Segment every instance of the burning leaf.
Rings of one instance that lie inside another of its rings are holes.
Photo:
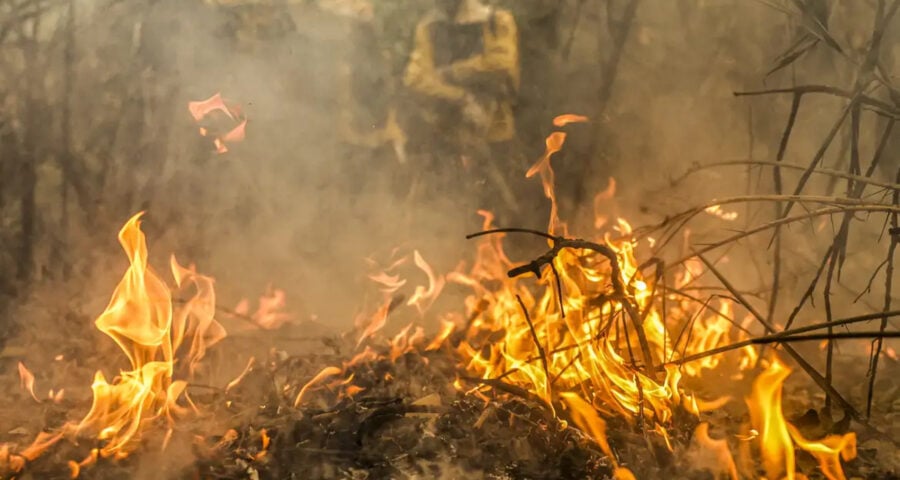
[[[233,120],[235,117],[226,105],[220,93],[216,93],[208,99],[199,101],[192,101],[188,103],[188,109],[195,121],[200,121],[213,111],[220,111]]]
[[[41,403],[41,402],[37,397],[34,391],[35,378],[33,374],[28,370],[22,362],[18,362],[18,371],[20,379],[20,386],[29,393],[36,402]]]
[[[228,152],[227,143],[243,141],[246,135],[247,120],[237,106],[227,104],[219,92],[207,99],[199,101],[192,101],[188,103],[188,110],[196,122],[200,122],[215,112],[221,112],[232,122],[238,122],[237,125],[214,130],[225,133],[215,133],[209,127],[199,127],[199,134],[204,137],[211,137],[217,153],[222,154]]]

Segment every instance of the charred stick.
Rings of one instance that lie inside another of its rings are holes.
[[[549,398],[550,395],[550,381],[551,377],[549,371],[548,359],[545,351],[540,341],[533,323],[526,307],[523,301],[519,295],[516,295],[517,300],[522,310],[529,327],[530,332],[539,354],[545,375],[546,383],[545,392]]]
[[[841,319],[830,322],[821,323],[798,328],[788,331],[782,331],[774,334],[747,340],[737,342],[693,355],[673,360],[666,363],[672,365],[678,365],[698,360],[710,356],[724,353],[751,345],[758,344],[777,343],[777,339],[791,336],[806,332],[839,326],[891,317],[900,316],[900,310],[895,310],[891,311],[871,313],[869,314]]]
[[[524,400],[534,402],[542,405],[551,416],[555,410],[546,400],[523,388],[495,379],[480,378],[464,376],[460,376],[460,379],[472,383],[480,384],[488,386],[496,390],[520,397]]]
[[[552,261],[549,265],[553,274],[554,274],[557,295],[560,313],[562,318],[566,317],[563,299],[563,295],[562,290],[561,281],[559,273],[556,268],[555,264]]]
[[[864,332],[849,332],[827,333],[822,333],[799,335],[792,335],[777,337],[766,337],[750,340],[754,344],[761,344],[782,343],[808,341],[835,340],[836,339],[876,339],[876,341],[886,338],[900,338],[900,332],[870,331]]]

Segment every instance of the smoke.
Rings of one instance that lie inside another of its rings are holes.
[[[68,9],[53,10],[40,24],[39,49],[33,57],[16,57],[11,45],[3,55],[19,85],[6,88],[13,132],[23,139],[27,130],[40,129],[36,195],[39,210],[34,255],[39,289],[59,290],[61,281],[89,285],[78,291],[90,299],[106,297],[124,264],[113,234],[132,213],[145,208],[153,261],[161,266],[170,252],[216,277],[220,301],[227,307],[275,286],[286,290],[288,306],[301,320],[313,315],[338,329],[348,326],[369,290],[364,258],[386,256],[394,248],[419,249],[439,274],[448,272],[473,253],[462,237],[480,227],[477,208],[499,209],[504,202],[478,199],[460,179],[436,183],[453,158],[430,161],[412,156],[403,164],[392,149],[351,149],[341,142],[342,116],[347,106],[344,76],[369,80],[369,90],[356,91],[357,110],[407,105],[412,100],[399,81],[412,45],[412,29],[429,5],[407,0],[379,1],[366,15],[363,2],[114,2],[104,5],[75,0],[74,28],[68,29]],[[733,92],[813,83],[850,87],[854,81],[849,61],[820,44],[792,65],[766,76],[781,53],[806,31],[801,18],[761,2],[692,2],[656,0],[601,2],[509,1],[494,2],[513,11],[519,25],[522,79],[516,114],[522,171],[503,172],[514,180],[540,155],[554,115],[571,112],[591,117],[591,124],[567,126],[567,147],[553,159],[563,217],[572,220],[575,234],[592,235],[593,197],[614,176],[618,200],[601,206],[639,226],[711,198],[771,190],[770,172],[734,167],[702,171],[673,186],[668,183],[692,165],[739,159],[773,160],[790,107],[790,96],[734,97]],[[188,113],[187,104],[218,92],[249,118],[246,139],[219,156]],[[804,165],[816,151],[843,104],[829,97],[807,98],[800,112],[785,161]],[[865,49],[873,23],[872,8],[840,3],[825,16],[830,31],[850,58]],[[517,182],[524,205],[516,221],[540,228],[546,221],[545,203],[535,180]],[[864,115],[861,157],[870,158],[883,122]],[[822,160],[825,167],[843,168],[848,135],[843,131]],[[896,73],[897,42],[886,41],[881,60],[888,76]],[[11,200],[20,192],[5,182],[4,216],[19,214]],[[815,255],[803,254],[788,270],[808,271]],[[719,232],[734,225],[710,218],[700,230]],[[763,207],[739,211],[738,225],[757,217]],[[0,259],[12,272],[16,249]],[[523,254],[541,250],[540,243],[522,246]],[[815,188],[834,188],[826,180],[816,179]],[[792,185],[797,175],[787,172],[784,184]]]

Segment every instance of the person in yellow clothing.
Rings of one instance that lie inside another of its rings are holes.
[[[491,8],[477,0],[435,0],[435,8],[420,21],[416,28],[414,46],[404,76],[404,84],[413,95],[416,105],[414,118],[406,128],[411,150],[416,144],[426,151],[431,151],[437,165],[431,165],[446,179],[448,156],[461,158],[464,167],[459,180],[467,184],[475,184],[483,202],[503,202],[507,208],[517,209],[517,205],[510,178],[523,176],[514,151],[516,131],[513,109],[520,82],[517,24],[509,10]]]

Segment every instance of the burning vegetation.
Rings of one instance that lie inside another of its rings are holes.
[[[784,416],[783,385],[790,372],[777,351],[761,352],[766,338],[750,338],[747,320],[735,317],[734,297],[702,302],[685,293],[712,265],[704,260],[683,262],[667,287],[661,262],[638,262],[638,253],[656,242],[640,238],[622,218],[597,241],[568,238],[568,226],[558,217],[551,159],[563,146],[565,135],[558,131],[547,138],[547,152],[527,173],[539,173],[552,210],[547,232],[493,227],[493,215],[485,210],[473,264],[439,276],[418,251],[391,260],[387,266],[369,275],[385,300],[382,306],[359,320],[354,333],[324,340],[334,350],[330,356],[289,356],[274,349],[265,361],[251,360],[242,373],[223,387],[193,394],[188,387],[209,349],[227,336],[217,317],[213,279],[170,259],[173,288],[152,270],[139,213],[123,225],[118,238],[131,264],[94,325],[117,344],[131,366],[110,380],[98,369],[91,386],[94,402],[82,420],[49,427],[29,445],[4,444],[0,466],[8,477],[62,476],[60,457],[88,451],[83,458],[71,457],[64,463],[71,478],[103,478],[126,470],[130,458],[148,448],[166,452],[174,436],[198,429],[191,417],[226,414],[238,420],[221,434],[193,434],[194,461],[174,476],[210,478],[286,478],[303,469],[312,479],[345,476],[366,470],[377,477],[459,475],[472,468],[517,477],[609,478],[630,479],[684,467],[722,477],[796,478],[815,473],[832,480],[846,479],[845,464],[857,458],[857,435],[835,426],[813,438]],[[285,304],[283,291],[263,295],[256,315],[248,315],[247,301],[225,315],[242,316],[262,330],[278,327],[277,312]],[[506,235],[532,234],[546,239],[550,250],[528,263],[513,262],[503,250]],[[753,380],[741,415],[739,388],[718,397],[687,386],[715,374],[736,384]],[[390,319],[404,313],[421,319],[438,312],[442,327],[431,335],[415,319],[393,336],[384,334]],[[451,283],[469,292],[460,308],[436,312],[435,303]],[[411,260],[426,280],[406,300],[400,290],[410,281],[396,271]],[[724,409],[734,416],[729,425],[715,425],[723,438],[711,438],[708,412]],[[20,362],[21,384],[37,402],[33,374]],[[804,468],[796,456],[802,452],[818,463]],[[655,263],[656,274],[645,277],[642,272]],[[514,453],[491,452],[486,445],[510,450]],[[560,127],[573,116],[561,116],[554,123]]]
[[[323,301],[358,306],[352,326],[342,327],[302,306],[315,293],[271,282],[255,303],[238,293],[250,282],[217,266],[202,244],[185,249],[200,266],[152,258],[147,238],[183,239],[169,230],[195,228],[210,244],[249,231],[260,240],[238,244],[238,251],[290,243],[248,222],[236,230],[215,230],[216,215],[193,215],[194,203],[231,209],[195,191],[198,185],[234,186],[220,180],[242,152],[265,152],[280,124],[271,118],[284,96],[261,106],[233,99],[248,93],[223,80],[222,93],[186,96],[179,108],[185,140],[206,158],[198,177],[186,181],[187,203],[157,216],[152,202],[128,210],[117,236],[128,265],[89,258],[93,270],[123,271],[104,309],[67,269],[62,278],[91,318],[61,308],[58,333],[25,328],[26,347],[9,342],[1,353],[9,392],[0,434],[0,478],[359,479],[401,478],[606,479],[818,479],[893,478],[898,474],[897,373],[894,254],[900,241],[900,172],[892,161],[900,98],[881,55],[900,1],[877,1],[865,42],[838,42],[815,1],[778,4],[800,22],[799,35],[768,73],[773,76],[818,48],[852,60],[853,80],[840,88],[816,84],[734,93],[739,97],[787,96],[791,99],[784,128],[778,131],[774,161],[755,159],[752,114],[749,159],[694,165],[670,182],[665,193],[699,189],[688,177],[745,166],[746,194],[717,172],[729,195],[689,202],[689,207],[657,216],[647,179],[611,177],[590,196],[586,180],[573,189],[573,157],[586,154],[581,175],[594,176],[612,88],[626,39],[652,44],[651,29],[632,31],[638,0],[605,10],[615,51],[603,64],[603,106],[591,113],[542,114],[532,165],[518,164],[516,102],[531,77],[519,60],[528,45],[514,11],[473,0],[442,0],[417,20],[408,59],[390,80],[355,69],[379,55],[371,50],[379,10],[362,1],[317,1],[315,10],[350,26],[355,47],[328,79],[350,88],[332,99],[342,155],[405,180],[403,201],[395,183],[378,188],[349,182],[338,190],[363,210],[371,189],[390,190],[391,221],[415,223],[428,215],[399,216],[402,209],[426,209],[450,181],[460,202],[439,215],[478,218],[460,256],[413,238],[395,239],[389,249],[354,247],[323,262],[365,257],[354,277]],[[251,55],[297,26],[275,6],[211,3],[252,32],[236,29],[234,49]],[[801,108],[822,97],[840,103],[836,118],[807,165],[790,163],[789,146],[797,141]],[[34,233],[35,187],[21,199],[23,239]],[[325,232],[340,220],[323,200],[310,225]],[[34,252],[23,246],[19,270],[23,282],[34,280]],[[840,131],[845,139],[838,169],[822,165]],[[61,193],[87,194],[66,162]],[[83,199],[87,228],[101,228],[101,209]],[[590,152],[572,146],[586,127],[591,129]],[[858,256],[851,238],[877,253],[885,259],[874,266],[872,251]],[[388,98],[383,104],[360,95],[359,84]],[[420,101],[415,110],[393,96],[397,89]],[[313,270],[311,284],[327,283],[324,269]],[[756,171],[771,173],[771,185],[752,180]],[[263,178],[255,166],[233,177]],[[39,15],[0,1],[0,10]],[[811,277],[786,269],[811,263]],[[257,189],[281,193],[275,180]],[[588,2],[576,3],[571,17],[578,18]],[[448,46],[475,49],[462,58]],[[132,36],[143,39],[144,23],[137,23]],[[333,181],[347,182],[351,163]],[[69,3],[68,20],[76,20],[76,2]],[[265,213],[283,223],[282,210]],[[362,115],[355,103],[372,102]],[[812,309],[821,297],[824,313]]]

